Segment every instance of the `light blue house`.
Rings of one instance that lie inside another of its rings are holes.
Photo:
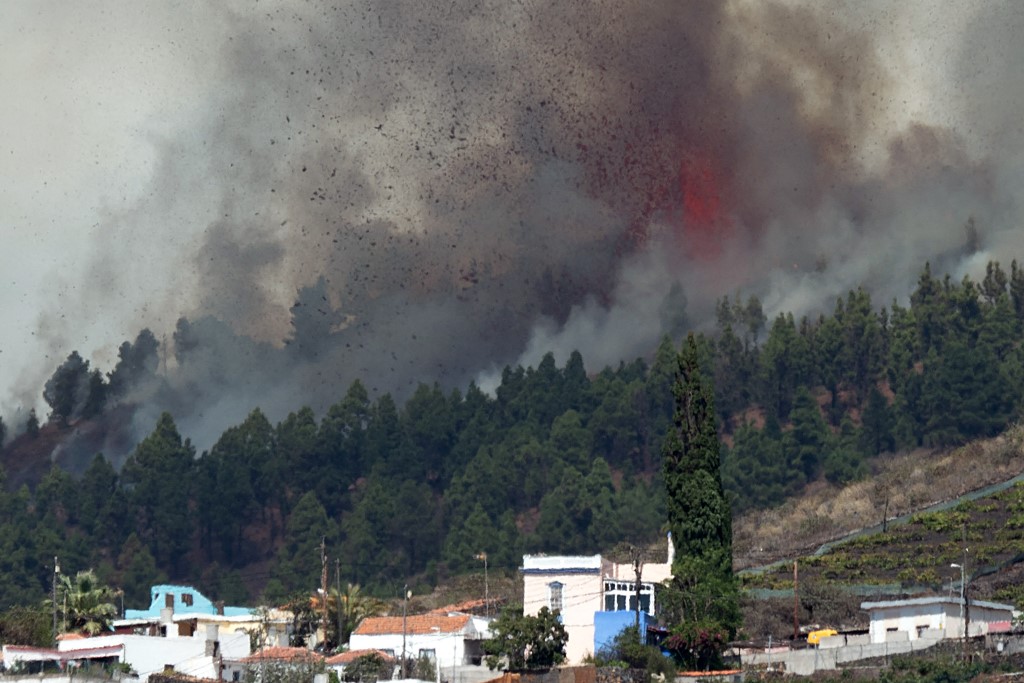
[[[151,588],[151,603],[148,609],[143,610],[129,609],[125,611],[125,619],[155,619],[160,617],[163,610],[169,609],[178,614],[198,614],[232,616],[247,616],[253,614],[253,608],[226,606],[219,604],[215,604],[193,587],[177,585],[156,585]]]

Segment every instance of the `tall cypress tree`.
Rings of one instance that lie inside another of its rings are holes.
[[[712,388],[703,368],[697,340],[692,334],[687,337],[676,359],[676,376],[673,388],[675,407],[673,422],[663,446],[664,478],[667,490],[668,518],[676,553],[673,565],[674,578],[668,596],[671,616],[680,622],[674,641],[678,647],[673,648],[682,659],[702,658],[683,643],[693,643],[700,631],[720,633],[723,640],[734,636],[740,621],[737,586],[732,570],[732,538],[730,509],[723,490],[720,473],[720,448]]]

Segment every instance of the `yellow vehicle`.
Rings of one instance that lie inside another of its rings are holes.
[[[838,632],[834,629],[825,628],[813,631],[808,634],[807,639],[808,644],[817,647],[820,643],[821,639],[826,637],[838,635]]]

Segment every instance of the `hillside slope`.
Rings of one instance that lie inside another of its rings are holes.
[[[919,450],[874,460],[872,476],[840,488],[819,480],[800,494],[775,509],[754,511],[734,519],[734,568],[741,570],[807,554],[824,543],[893,518],[920,510],[932,504],[956,499],[971,491],[1008,479],[1024,472],[1024,425],[1016,424],[999,436],[970,443],[958,448],[939,450]]]

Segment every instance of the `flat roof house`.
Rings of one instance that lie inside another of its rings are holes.
[[[911,599],[861,603],[861,608],[868,611],[870,619],[869,634],[871,643],[879,643],[927,638],[958,638],[964,636],[964,622],[968,622],[968,635],[972,636],[1009,631],[1015,611],[1012,605],[970,599],[965,606],[959,598],[938,596]]]

